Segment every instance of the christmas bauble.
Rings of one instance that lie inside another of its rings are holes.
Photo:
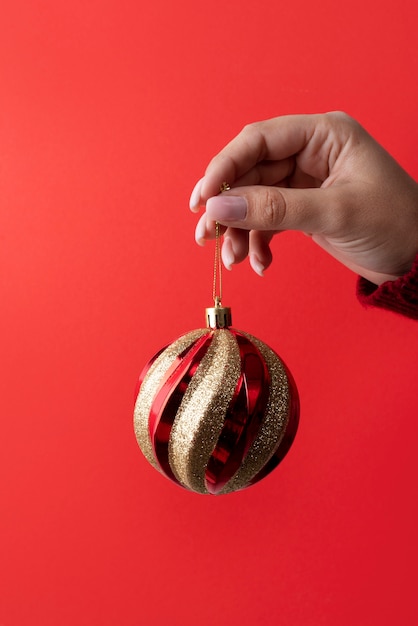
[[[159,352],[146,365],[140,376],[134,414],[134,427],[138,443],[147,460],[164,475],[182,487],[201,494],[224,494],[243,489],[262,479],[276,467],[289,450],[296,433],[299,417],[299,400],[296,385],[286,365],[272,349],[258,339],[230,326],[230,311],[226,306],[207,309],[208,327],[190,331]]]

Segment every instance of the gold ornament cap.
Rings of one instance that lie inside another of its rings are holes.
[[[217,305],[213,307],[206,308],[206,319],[207,327],[212,329],[227,328],[232,324],[231,308],[222,306],[221,304]]]

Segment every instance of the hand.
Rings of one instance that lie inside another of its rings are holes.
[[[206,240],[214,238],[216,220],[223,226],[224,238],[221,257],[227,269],[249,256],[252,268],[261,276],[272,260],[270,243],[274,235],[285,230],[299,230],[312,237],[313,241],[349,268],[377,285],[388,280],[394,280],[409,270],[418,252],[418,185],[376,141],[354,120],[342,112],[315,115],[285,116],[249,125],[209,162],[205,175],[194,188],[189,206],[196,213],[202,205],[206,208],[196,227],[196,239],[202,246]],[[225,180],[232,189],[219,195],[220,187]]]

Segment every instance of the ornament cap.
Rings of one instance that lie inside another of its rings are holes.
[[[223,328],[227,328],[232,325],[231,308],[229,307],[225,307],[221,305],[216,305],[213,307],[206,308],[206,317],[207,327],[215,329]]]

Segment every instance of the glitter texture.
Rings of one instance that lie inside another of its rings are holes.
[[[256,345],[266,362],[271,379],[270,393],[264,419],[262,423],[257,437],[250,448],[241,466],[234,476],[224,487],[220,494],[224,494],[244,488],[256,474],[260,471],[273,455],[279,446],[287,425],[289,414],[289,388],[287,376],[283,365],[277,354],[263,342],[247,333],[242,333]]]
[[[144,455],[153,467],[161,471],[158,463],[155,458],[149,432],[148,421],[151,408],[154,399],[164,379],[164,375],[178,356],[204,334],[211,332],[207,329],[198,329],[185,334],[167,347],[154,362],[147,373],[142,383],[136,402],[134,412],[134,428],[136,437],[139,445]]]
[[[299,398],[292,376],[278,355],[268,346],[250,334],[227,328],[202,328],[187,333],[155,355],[144,368],[140,376],[139,391],[134,412],[134,427],[139,446],[151,465],[177,484],[196,493],[220,495],[243,489],[261,480],[276,467],[288,452],[296,433],[299,416]]]
[[[197,369],[184,395],[172,428],[169,446],[169,457],[170,465],[176,477],[185,487],[202,494],[208,494],[205,482],[205,473],[207,465],[217,442],[224,423],[226,411],[233,396],[240,373],[240,355],[237,341],[232,333],[227,330],[213,330],[213,341]]]

